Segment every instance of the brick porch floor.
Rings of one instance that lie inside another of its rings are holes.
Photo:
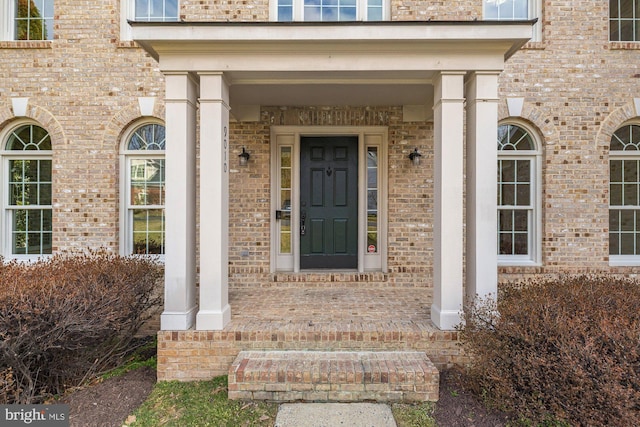
[[[334,284],[301,284],[297,286],[230,289],[229,294],[232,318],[223,331],[160,331],[158,349],[158,380],[185,380],[204,379],[226,374],[230,365],[241,350],[403,351],[410,350],[424,351],[438,368],[462,362],[466,359],[460,352],[456,332],[439,330],[430,322],[431,289],[423,288]]]

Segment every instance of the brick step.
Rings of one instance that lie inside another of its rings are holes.
[[[321,402],[352,402],[356,401],[407,402],[438,401],[439,372],[424,352],[412,351],[241,351],[229,369],[229,399],[264,400],[282,402],[304,401]]]

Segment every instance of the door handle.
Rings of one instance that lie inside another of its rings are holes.
[[[306,222],[306,211],[304,210],[301,211],[300,222],[300,235],[303,236],[305,235],[306,231],[305,220]]]

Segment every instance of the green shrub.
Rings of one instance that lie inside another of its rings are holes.
[[[597,425],[640,426],[640,285],[633,280],[602,276],[574,276],[557,279],[542,279],[518,285],[509,285],[502,288],[497,302],[481,301],[471,305],[465,315],[465,325],[461,326],[461,338],[464,346],[473,356],[469,371],[470,385],[494,404],[516,413],[521,417],[542,424],[553,419],[575,425],[592,426]]]
[[[136,257],[121,257],[102,251],[87,254],[59,255],[32,263],[5,262],[0,258],[0,403],[35,403],[49,395],[61,393],[66,387],[76,386],[93,375],[117,365],[131,350],[131,344],[136,332],[149,317],[152,308],[159,304],[160,298],[155,290],[162,276],[162,270],[154,260]]]

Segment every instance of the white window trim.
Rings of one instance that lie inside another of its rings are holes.
[[[275,217],[275,211],[280,209],[281,203],[279,191],[272,191],[271,200],[271,272],[300,272],[299,260],[300,254],[300,234],[294,231],[299,223],[300,189],[299,191],[300,177],[299,159],[300,153],[300,138],[306,136],[358,136],[358,142],[358,249],[358,272],[375,271],[387,272],[387,250],[388,244],[387,231],[388,213],[387,196],[388,175],[387,168],[387,127],[377,126],[364,127],[348,126],[273,126],[271,130],[271,159],[277,159],[271,162],[271,188],[279,190],[279,151],[282,146],[292,146],[292,185],[291,206],[292,254],[279,254],[279,234],[278,223]],[[367,177],[367,147],[378,147],[378,252],[371,254],[367,253],[367,190],[365,185]]]
[[[12,254],[12,215],[8,212],[15,209],[9,207],[9,194],[7,186],[9,169],[8,164],[11,159],[22,159],[27,158],[35,160],[52,160],[52,155],[53,151],[40,150],[36,151],[17,151],[5,149],[8,136],[15,130],[20,127],[26,125],[33,125],[41,127],[41,124],[32,120],[20,120],[0,133],[0,197],[2,200],[2,208],[0,214],[0,246],[0,250],[5,259],[32,262],[45,258],[49,258],[53,254]],[[51,207],[53,215],[53,199],[51,205],[32,205],[33,208]],[[52,199],[53,197],[53,183],[52,185]]]
[[[15,31],[14,28],[15,22],[14,18],[15,14],[14,10],[15,6],[14,7],[15,2],[12,0],[0,0],[0,41],[10,41],[14,40],[14,35]]]
[[[532,29],[532,35],[531,42],[538,42],[542,41],[542,23],[543,19],[542,10],[542,0],[528,0],[528,19],[537,19],[537,21],[534,25]],[[483,0],[483,19],[490,20],[484,17],[485,11],[485,7],[486,0]]]
[[[531,190],[533,193],[533,202],[529,236],[529,249],[530,253],[527,255],[502,255],[498,254],[498,266],[541,266],[542,240],[542,155],[540,147],[542,146],[537,133],[529,126],[521,121],[513,120],[501,122],[498,125],[513,125],[518,126],[526,130],[532,138],[536,150],[519,150],[515,151],[507,150],[498,150],[498,160],[502,159],[507,160],[529,160],[532,162],[531,174]],[[501,206],[497,206],[498,211]],[[498,232],[496,223],[496,233]],[[519,153],[516,155],[512,153]]]
[[[609,255],[609,266],[640,266],[640,254],[636,255]],[[610,151],[607,164],[609,172],[609,182],[611,181],[610,164],[611,160],[640,159],[640,152],[636,151],[619,151]],[[627,122],[618,127],[616,131],[623,127],[631,125],[640,125],[640,124],[633,122]],[[609,218],[612,207],[610,198],[609,197],[608,210],[608,220]],[[640,210],[640,205],[639,205],[633,210]],[[633,209],[633,207],[627,205],[626,208]],[[609,236],[607,240],[610,245]]]
[[[293,0],[293,22],[304,22],[304,0]],[[366,16],[368,5],[368,0],[357,0],[357,14],[356,21],[367,21]],[[277,22],[278,20],[278,0],[269,0],[269,15],[270,21]],[[386,21],[390,20],[390,0],[383,0],[382,13],[383,13],[382,20]],[[348,21],[330,21],[333,22],[350,22]]]
[[[130,178],[130,169],[131,160],[148,159],[166,158],[166,150],[127,150],[129,140],[135,131],[142,126],[150,124],[166,125],[161,120],[145,120],[139,121],[129,127],[123,136],[120,147],[120,198],[119,202],[120,206],[120,226],[119,239],[120,255],[125,256],[129,256],[148,257],[157,259],[161,262],[165,262],[165,254],[133,254],[133,224],[129,214],[131,197]],[[166,205],[162,208],[166,209]]]
[[[127,21],[134,20],[135,14],[135,0],[120,0],[120,41],[133,41],[132,28]],[[178,18],[179,20],[181,2],[178,0],[177,9],[178,7]],[[167,21],[170,22],[177,22],[175,21]],[[1,1],[8,1],[6,0],[0,0]]]
[[[132,41],[132,29],[128,22],[134,16],[135,8],[135,0],[120,0],[120,41]]]

